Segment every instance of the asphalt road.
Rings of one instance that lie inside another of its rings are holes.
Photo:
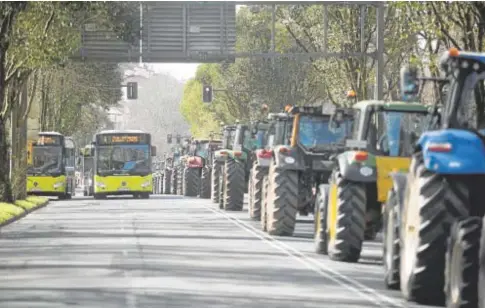
[[[402,301],[400,293],[385,290],[382,282],[381,245],[377,242],[367,243],[359,264],[337,263],[314,253],[311,235],[312,226],[307,219],[299,223],[294,237],[271,237],[259,231],[259,223],[250,221],[247,212],[228,213],[220,211],[208,200],[175,196],[153,196],[148,200],[123,199],[119,198],[99,201],[87,198],[77,198],[67,201],[57,201],[0,230],[0,307],[91,307],[95,308],[184,307],[242,307],[246,308],[261,307],[267,308],[324,307],[421,307]]]

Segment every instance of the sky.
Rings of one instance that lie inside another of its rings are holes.
[[[197,63],[157,63],[155,64],[151,64],[149,65],[154,71],[162,73],[166,73],[172,76],[181,81],[185,81],[195,76],[196,69],[199,64]]]

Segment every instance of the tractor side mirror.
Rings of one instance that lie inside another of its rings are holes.
[[[156,156],[157,154],[157,150],[156,146],[151,146],[151,156]]]
[[[417,74],[417,68],[413,67],[403,67],[400,73],[400,77],[401,95],[403,100],[408,101],[412,99],[419,93],[419,82]]]

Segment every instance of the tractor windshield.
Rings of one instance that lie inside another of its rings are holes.
[[[371,114],[367,138],[368,143],[371,151],[378,155],[397,157],[395,156],[407,157],[411,156],[414,146],[422,132],[426,129],[426,125],[429,119],[427,112],[419,111],[379,111]]]
[[[203,158],[207,158],[209,150],[209,142],[199,142],[196,147],[195,155]]]
[[[485,101],[485,73],[479,74],[473,72],[466,77],[465,85],[463,87],[459,103],[456,107],[455,111],[448,111],[453,121],[451,126],[455,127],[475,130],[480,132],[480,134],[485,135],[485,117],[479,115],[479,110],[476,106],[481,106]]]
[[[298,137],[301,144],[306,148],[318,147],[331,145],[343,142],[352,129],[352,119],[345,119],[338,128],[329,128],[329,117],[309,115],[300,116]]]

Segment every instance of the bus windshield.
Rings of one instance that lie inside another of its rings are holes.
[[[299,123],[299,135],[298,135],[300,142],[305,148],[309,148],[329,145],[343,142],[351,130],[352,123],[351,119],[346,120],[337,128],[329,128],[329,118],[319,116],[301,115]]]
[[[97,172],[100,174],[114,175],[121,174],[139,174],[144,175],[151,172],[149,144],[139,145],[130,145],[119,145],[99,146],[97,149]]]
[[[62,171],[62,146],[34,146],[33,148],[32,159],[33,165],[28,168],[28,174],[37,175],[47,175],[61,173]]]

